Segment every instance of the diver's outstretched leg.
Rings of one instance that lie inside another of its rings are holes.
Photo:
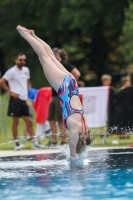
[[[44,71],[44,73],[47,79],[53,88],[57,91],[62,83],[66,74],[57,67],[52,61],[48,55],[46,51],[42,45],[42,44],[39,43],[35,38],[31,36],[30,31],[31,30],[25,29],[27,28],[21,26],[17,26],[17,29],[20,34],[31,46],[34,50],[38,56]]]
[[[50,46],[41,39],[35,35],[34,31],[32,30],[30,30],[30,34],[41,44],[42,44],[42,45],[44,48],[47,54],[51,59],[56,66],[63,72],[67,74],[70,74],[64,67],[56,58]]]
[[[63,68],[62,64],[60,67],[59,63],[60,64],[58,61],[58,68],[57,66],[52,60],[52,54],[50,57],[47,53],[43,45],[36,40],[30,33],[30,30],[27,29],[21,26],[17,26],[17,29],[20,34],[32,47],[37,54],[38,56],[44,71],[44,73],[49,82],[53,88],[57,91],[62,83],[66,74],[65,71],[62,70]],[[72,157],[76,157],[77,153],[76,150],[76,146],[78,142],[79,138],[79,134],[83,133],[82,132],[82,127],[81,118],[80,114],[76,113],[74,114],[69,116],[67,120],[67,122],[68,128],[71,134],[69,142],[70,146],[70,150],[71,154]],[[56,58],[54,61],[57,61]],[[77,105],[78,107],[81,105]],[[53,57],[54,59],[54,56]]]

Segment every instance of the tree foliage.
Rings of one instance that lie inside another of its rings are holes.
[[[120,64],[120,58],[118,50],[119,44],[118,40],[123,26],[124,18],[124,10],[128,5],[128,0],[123,0],[119,1],[113,0],[105,0],[101,1],[97,0],[93,0],[89,1],[83,0],[78,1],[74,0],[40,0],[38,1],[34,0],[30,1],[26,0],[5,0],[0,2],[0,23],[1,27],[0,42],[0,54],[2,51],[6,69],[12,66],[15,54],[19,52],[25,52],[28,58],[28,62],[27,64],[30,68],[33,85],[35,87],[40,87],[47,84],[38,61],[37,57],[29,45],[20,37],[15,28],[19,24],[35,30],[36,34],[44,40],[51,46],[55,46],[64,47],[68,52],[70,56],[70,60],[75,66],[81,70],[82,74],[82,79],[86,79],[90,73],[95,74],[98,79],[91,84],[99,84],[101,75],[104,73],[113,73],[114,70],[119,70]],[[91,82],[87,81],[87,85]]]
[[[125,61],[125,64],[128,64],[133,63],[133,3],[131,0],[130,4],[129,9],[126,9],[125,12],[125,22],[124,22],[122,35],[120,36],[120,40],[121,44],[120,51],[122,53],[124,61]]]

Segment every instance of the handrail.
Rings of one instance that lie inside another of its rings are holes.
[[[6,92],[3,98],[3,103],[2,101],[1,94],[0,97],[0,108],[3,106],[3,114],[4,118],[2,120],[2,109],[0,109],[0,133],[1,133],[2,127],[2,123],[4,123],[4,133],[6,137],[7,138],[11,140],[13,140],[13,137],[8,134],[7,131],[7,110],[8,102],[7,102],[9,98],[9,94],[7,93]],[[97,136],[102,136],[102,143],[105,144],[106,142],[106,137],[111,135],[108,133],[103,133],[105,134],[101,133],[96,133],[98,134],[91,134],[93,138],[94,135],[94,137]],[[24,136],[19,136],[19,140],[20,139],[24,138]]]

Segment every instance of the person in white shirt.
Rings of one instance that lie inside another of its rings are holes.
[[[13,149],[17,150],[21,149],[23,146],[23,144],[20,145],[18,141],[18,130],[19,118],[22,117],[26,124],[27,129],[32,139],[33,143],[33,148],[43,148],[34,137],[34,132],[31,118],[30,117],[28,105],[27,106],[26,101],[28,97],[28,85],[30,85],[30,73],[28,68],[24,66],[26,62],[26,56],[24,53],[20,53],[16,56],[15,63],[16,65],[10,68],[4,75],[0,80],[0,84],[4,90],[10,94],[10,97],[8,111],[8,116],[11,116],[13,120],[12,127],[12,131],[15,143],[15,148]],[[7,84],[8,81],[8,85]]]

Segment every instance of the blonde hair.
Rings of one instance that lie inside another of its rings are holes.
[[[103,75],[102,75],[101,80],[102,84],[105,80],[112,80],[112,77],[110,75],[106,74],[105,74]]]
[[[124,85],[127,81],[131,81],[131,80],[130,76],[125,76],[121,78],[122,85],[123,83]]]

